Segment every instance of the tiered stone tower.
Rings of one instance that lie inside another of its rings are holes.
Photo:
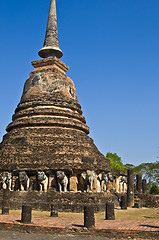
[[[102,171],[108,172],[110,168],[109,160],[104,157],[99,151],[89,136],[89,130],[85,119],[82,115],[81,107],[78,101],[74,84],[72,80],[65,74],[70,68],[58,59],[64,56],[59,46],[57,27],[56,7],[55,0],[51,0],[50,10],[47,27],[45,40],[43,48],[39,51],[39,55],[43,59],[31,62],[35,69],[30,74],[25,84],[21,100],[16,109],[11,122],[7,127],[7,134],[3,137],[3,141],[0,145],[0,171],[34,171],[39,170],[48,171],[67,170],[71,173],[80,173],[85,170],[94,170],[97,174]]]

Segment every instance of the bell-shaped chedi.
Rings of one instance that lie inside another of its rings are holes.
[[[73,81],[65,74],[68,70],[68,66],[58,59],[64,55],[59,47],[57,28],[56,9],[55,0],[51,0],[51,3],[45,40],[44,46],[38,53],[43,59],[31,62],[35,70],[30,74],[25,84],[21,100],[16,109],[11,122],[7,127],[7,134],[3,137],[3,141],[0,145],[0,170],[6,170],[10,171],[17,170],[51,170],[64,169],[76,171],[81,171],[89,169],[97,171],[110,171],[110,165],[109,160],[104,157],[99,151],[89,136],[89,130],[85,119],[82,115],[81,107],[77,99],[75,87]]]

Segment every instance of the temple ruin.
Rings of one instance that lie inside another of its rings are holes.
[[[117,176],[115,180],[113,175],[110,172],[110,162],[99,152],[92,139],[88,136],[89,130],[76,95],[76,90],[73,81],[65,74],[70,68],[59,59],[64,55],[59,47],[58,33],[57,28],[56,5],[55,0],[51,0],[49,15],[45,39],[43,48],[39,52],[39,56],[43,59],[37,60],[32,62],[33,70],[26,81],[21,99],[12,118],[12,122],[6,128],[7,132],[0,145],[0,188],[16,192],[21,191],[38,191],[46,192],[50,191],[59,192],[88,192],[90,191],[95,193],[106,192],[111,189],[115,188],[119,191],[126,192],[126,177],[121,179],[122,176]],[[121,178],[117,184],[117,178]],[[123,184],[123,187],[119,186]]]

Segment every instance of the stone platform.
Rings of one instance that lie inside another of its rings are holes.
[[[93,204],[95,209],[95,212],[100,212],[105,210],[105,205],[107,201],[113,201],[115,204],[115,206],[119,206],[118,196],[114,194],[102,193],[90,193],[76,192],[78,193],[69,192],[63,193],[65,192],[54,192],[50,191],[46,192],[31,191],[25,192],[27,191],[8,191],[5,195],[5,199],[9,200],[10,209],[21,209],[22,204],[25,203],[29,203],[31,204],[33,209],[35,210],[50,211],[50,209],[51,203],[58,211],[73,212],[82,212],[84,204]],[[3,196],[3,191],[0,191],[0,207],[1,207]]]

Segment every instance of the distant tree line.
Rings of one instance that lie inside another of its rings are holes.
[[[109,151],[106,155],[106,159],[107,157],[110,161],[110,165],[112,170],[121,170],[126,171],[129,169],[133,169],[135,174],[141,173],[143,177],[143,178],[147,180],[147,186],[150,192],[151,192],[151,189],[158,189],[158,190],[155,190],[155,192],[157,191],[159,195],[159,162],[159,161],[157,161],[153,163],[143,163],[137,166],[135,166],[132,164],[123,164],[121,157],[120,157],[115,153],[111,153]]]

